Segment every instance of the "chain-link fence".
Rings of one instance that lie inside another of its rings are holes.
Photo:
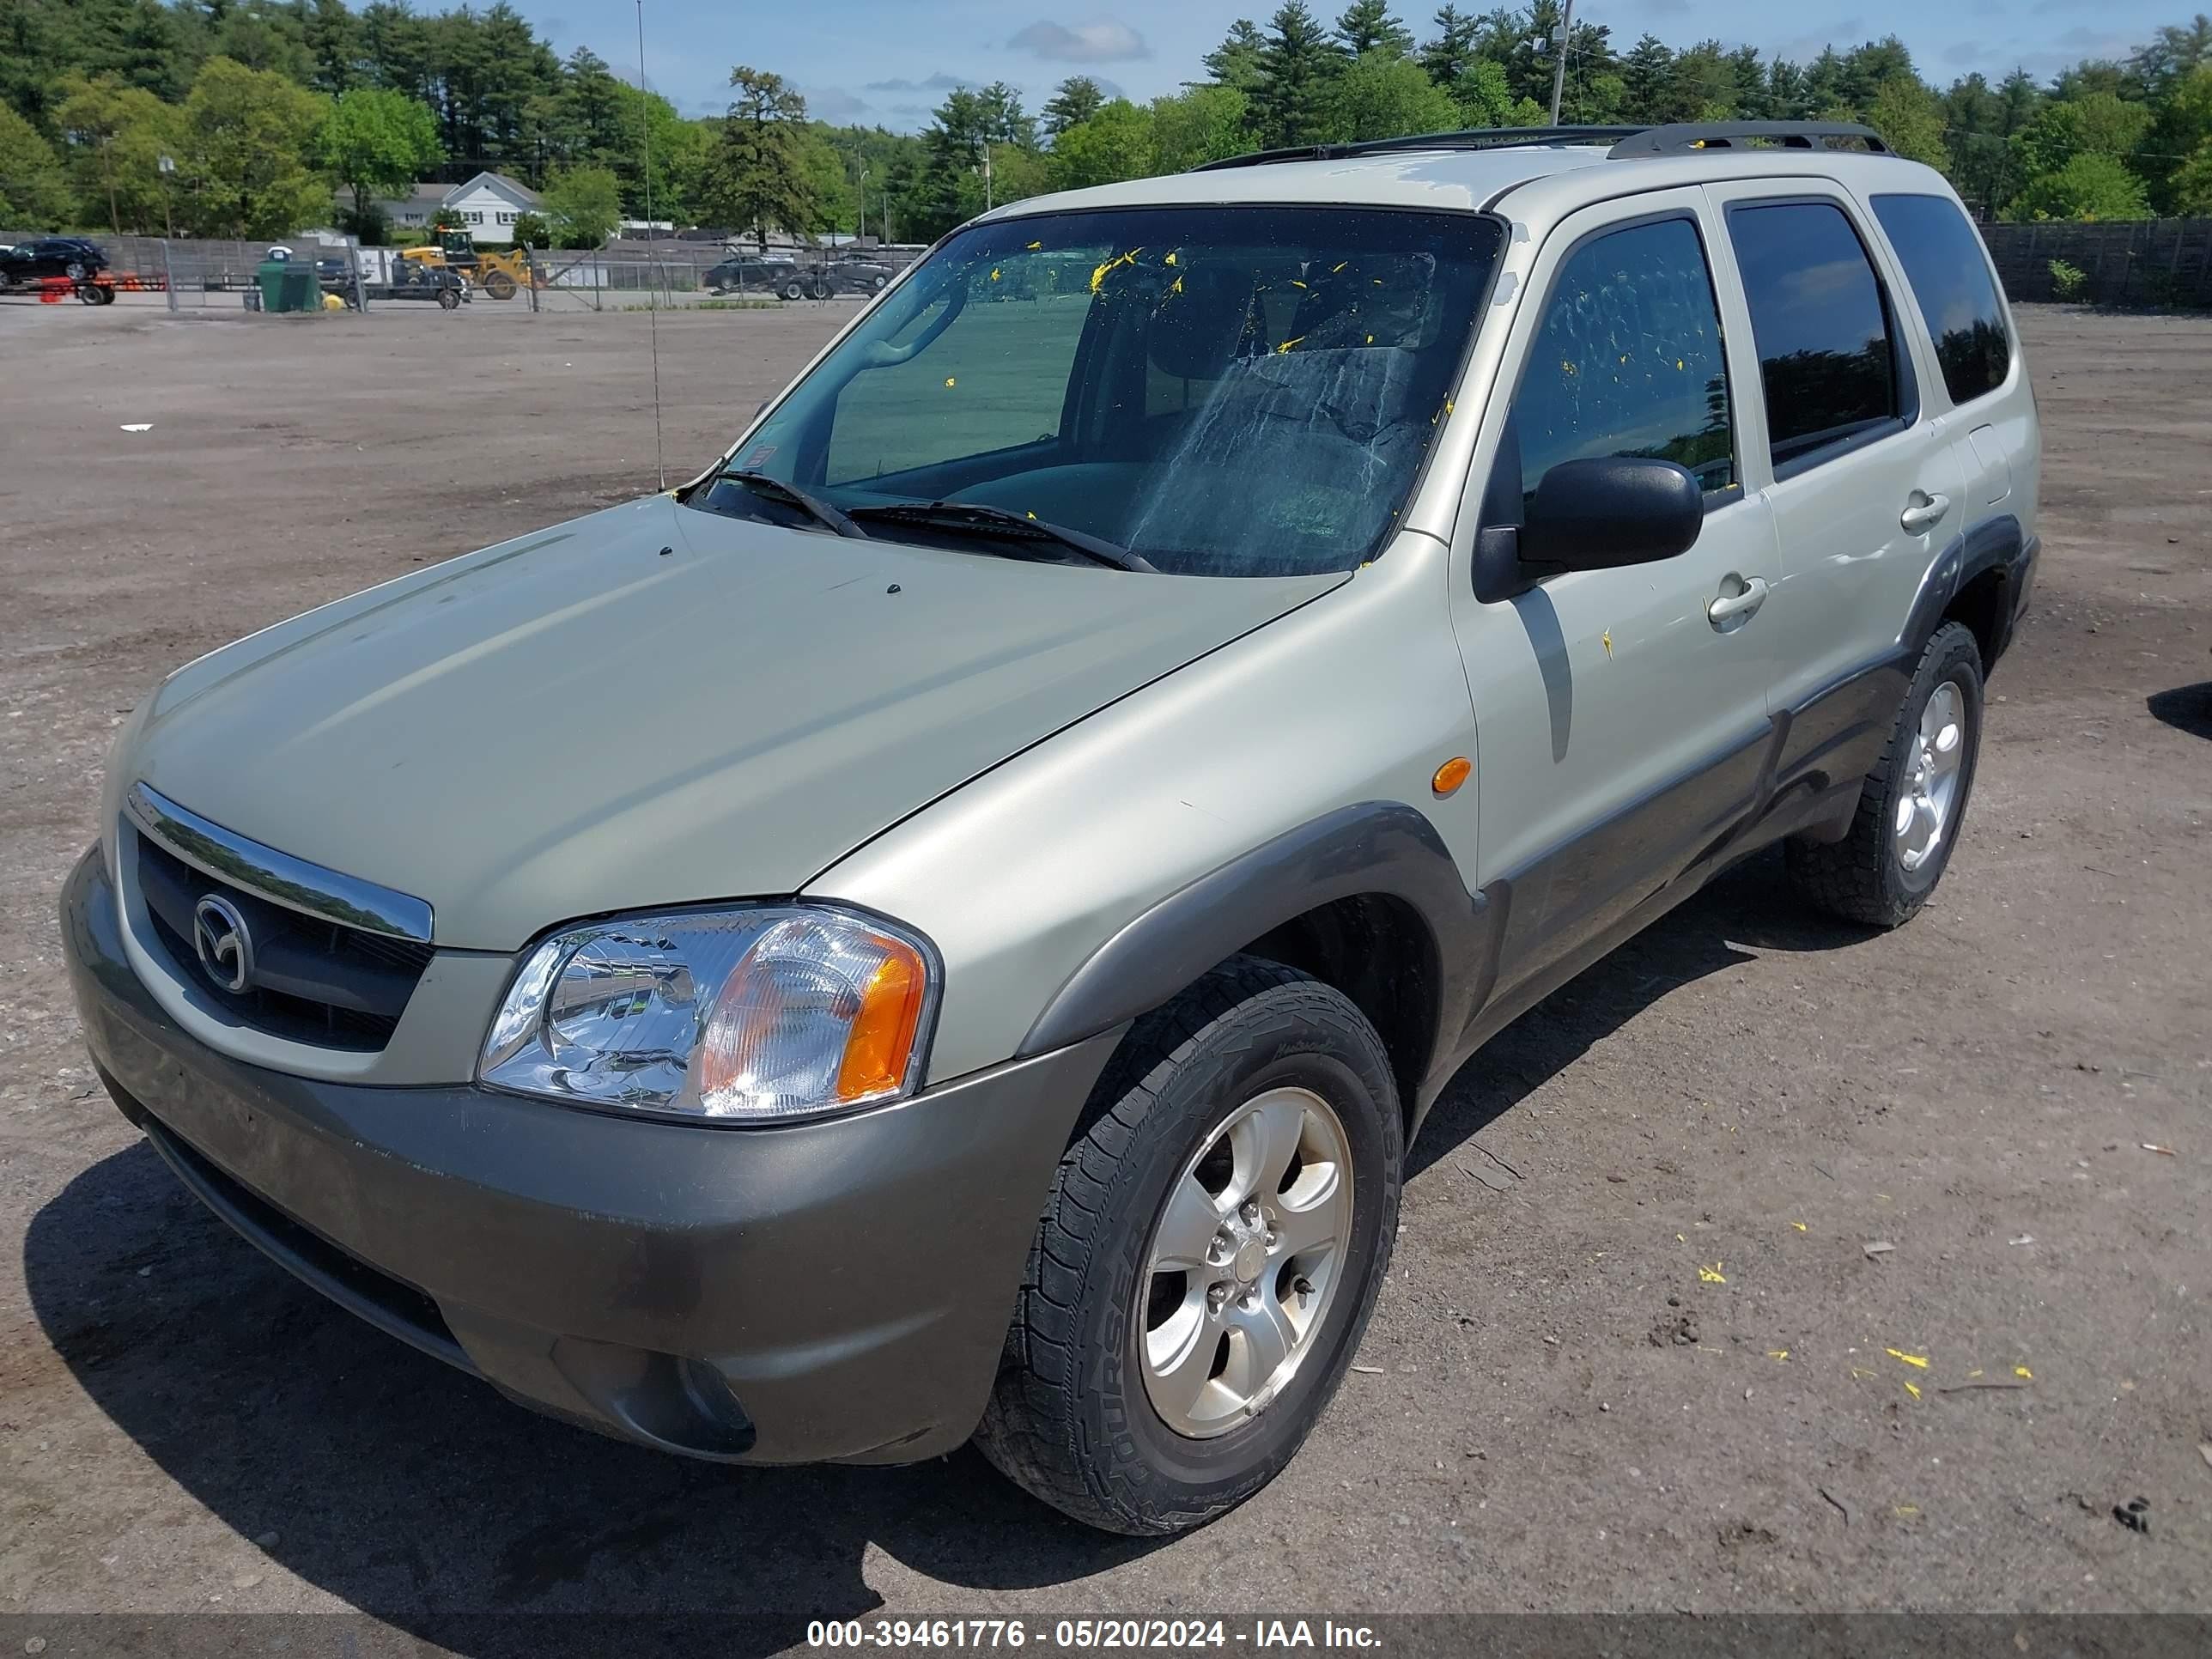
[[[257,273],[274,245],[288,247],[295,262],[312,262],[322,292],[349,307],[386,302],[434,302],[451,310],[465,303],[615,311],[866,300],[887,285],[920,252],[906,247],[859,250],[742,250],[712,242],[617,240],[590,251],[484,250],[454,257],[433,247],[406,249],[362,247],[348,240],[301,234],[283,243],[100,234],[91,238],[106,255],[106,280],[118,294],[163,295],[170,310],[256,306],[260,294]],[[41,233],[0,234],[0,245],[39,240]]]

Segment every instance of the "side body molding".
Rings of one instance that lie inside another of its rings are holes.
[[[1170,894],[1114,933],[1062,986],[1030,1030],[1018,1052],[1024,1057],[1048,1052],[1116,1026],[1158,1006],[1212,966],[1277,927],[1331,901],[1371,893],[1402,900],[1419,916],[1428,935],[1437,1005],[1431,1023],[1439,1050],[1456,1037],[1487,997],[1496,975],[1501,910],[1486,892],[1468,892],[1443,840],[1425,814],[1401,802],[1376,800],[1346,805],[1279,836]],[[1421,1064],[1424,1097],[1431,1091],[1437,1054]]]

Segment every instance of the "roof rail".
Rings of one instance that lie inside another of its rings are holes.
[[[1644,130],[1632,125],[1564,125],[1560,126],[1473,129],[1382,139],[1291,147],[1224,158],[1200,164],[1189,171],[1210,171],[1293,161],[1327,161],[1407,150],[1486,149],[1626,140]]]
[[[1876,131],[1864,125],[1835,122],[1759,121],[1668,124],[1637,131],[1612,146],[1607,159],[1624,159],[1691,153],[1704,149],[1728,149],[1763,146],[1799,149],[1827,149],[1841,147],[1832,141],[1849,140],[1863,143],[1869,153],[1885,155],[1895,153]]]

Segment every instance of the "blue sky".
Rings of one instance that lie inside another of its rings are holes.
[[[1022,88],[1034,110],[1065,76],[1083,72],[1141,100],[1202,75],[1200,60],[1239,15],[1264,20],[1275,0],[1125,0],[1056,5],[1024,0],[781,0],[738,6],[709,0],[644,0],[647,79],[688,114],[720,113],[729,66],[738,62],[781,72],[806,92],[813,116],[917,130],[951,85],[1002,79]],[[1577,19],[1608,24],[1622,48],[1647,28],[1678,47],[1709,35],[1802,59],[1832,42],[1841,48],[1894,32],[1908,44],[1923,75],[1941,85],[1972,69],[1996,76],[2021,64],[2041,78],[2085,56],[2121,56],[2162,22],[2185,21],[2204,0],[1816,0],[1778,6],[1766,0],[1577,0]],[[633,0],[514,0],[562,52],[587,45],[629,78],[635,77],[637,10]],[[1436,0],[1401,1],[1397,12],[1422,36]],[[1315,11],[1333,18],[1343,0],[1316,0]],[[1465,0],[1462,10],[1484,11],[1487,0]]]

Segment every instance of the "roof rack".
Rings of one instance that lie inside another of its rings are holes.
[[[1726,122],[1670,124],[1637,131],[1616,143],[1608,152],[1608,160],[1685,154],[1704,149],[1768,147],[1799,149],[1829,149],[1841,147],[1833,141],[1844,140],[1863,143],[1869,153],[1884,155],[1894,153],[1877,132],[1864,125],[1838,122],[1730,121]]]
[[[1814,149],[1840,149],[1845,142],[1862,144],[1869,154],[1893,155],[1890,146],[1869,126],[1840,122],[1733,121],[1674,124],[1650,127],[1629,125],[1580,125],[1473,129],[1375,140],[1288,147],[1208,161],[1190,171],[1209,171],[1298,161],[1330,161],[1402,151],[1434,150],[1482,150],[1609,142],[1608,159],[1628,159],[1750,147]]]
[[[1645,130],[1633,125],[1564,125],[1560,126],[1472,129],[1383,139],[1290,147],[1229,157],[1200,164],[1189,171],[1210,171],[1285,162],[1336,160],[1405,150],[1488,149],[1626,140]]]

